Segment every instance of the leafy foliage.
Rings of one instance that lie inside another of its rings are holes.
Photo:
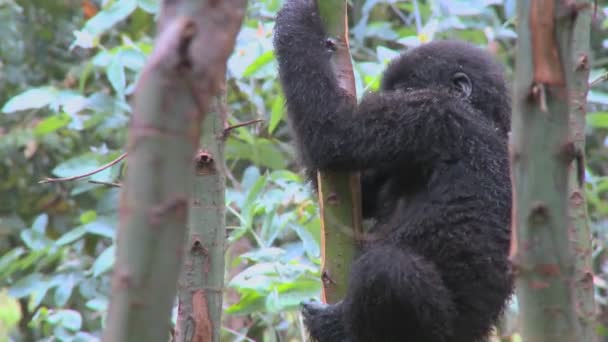
[[[153,43],[154,18],[159,8],[159,0],[98,0],[36,1],[0,0],[0,30],[6,34],[0,45],[0,176],[0,287],[0,335],[22,340],[89,341],[99,339],[109,295],[109,272],[113,266],[119,189],[90,181],[119,183],[125,166],[120,163],[85,180],[37,184],[41,178],[79,176],[111,161],[123,152],[130,111],[129,99]],[[320,253],[318,212],[313,193],[297,170],[284,113],[284,102],[276,77],[276,65],[271,42],[274,14],[282,3],[278,0],[250,1],[249,12],[228,65],[229,124],[261,119],[264,123],[233,128],[225,149],[229,184],[227,195],[229,239],[226,314],[223,335],[226,340],[302,340],[297,308],[300,301],[318,296]],[[441,0],[425,1],[352,0],[351,41],[358,95],[378,87],[379,76],[387,61],[404,49],[434,39],[459,38],[488,47],[512,70],[515,38],[514,0]],[[608,305],[606,250],[608,231],[608,154],[606,150],[608,122],[608,85],[604,81],[589,92],[587,193],[596,240],[595,250],[597,297],[601,304]],[[592,41],[594,47],[591,80],[599,79],[608,69],[608,2],[600,0]]]

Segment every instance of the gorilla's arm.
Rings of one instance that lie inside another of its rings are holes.
[[[465,140],[494,136],[488,133],[470,134],[480,130],[490,130],[489,126],[460,99],[441,89],[426,89],[408,92],[396,91],[367,94],[358,107],[354,98],[348,96],[338,85],[330,65],[331,51],[325,45],[326,38],[313,0],[288,1],[278,15],[275,30],[275,47],[279,63],[280,76],[287,102],[291,123],[297,135],[306,165],[310,169],[357,169],[389,167],[393,169],[401,163],[411,167],[443,159],[466,155],[470,147],[466,147]]]

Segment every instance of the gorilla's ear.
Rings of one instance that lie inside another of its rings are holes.
[[[472,90],[472,84],[470,79],[465,73],[461,72],[456,72],[452,77],[452,82],[453,84],[459,92],[461,92],[463,96],[467,98],[471,96]]]

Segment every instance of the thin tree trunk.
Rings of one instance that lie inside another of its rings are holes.
[[[214,112],[208,115],[203,123],[201,147],[195,159],[196,176],[193,185],[193,198],[189,214],[189,228],[182,271],[178,285],[179,306],[175,338],[176,342],[218,342],[220,335],[224,279],[225,227],[225,191],[224,160],[224,131],[226,120],[225,92],[214,101]]]
[[[575,281],[575,298],[580,322],[582,326],[582,341],[594,341],[598,340],[596,333],[597,318],[594,294],[591,235],[587,212],[587,205],[584,190],[585,158],[585,140],[586,110],[590,65],[590,35],[593,0],[580,0],[577,5],[586,7],[578,12],[575,20],[571,39],[566,35],[559,38],[564,42],[562,52],[564,54],[571,53],[571,65],[568,69],[567,75],[570,93],[570,134],[575,147],[576,157],[575,162],[571,163],[570,169],[569,192],[569,211],[571,228],[575,230],[572,240],[576,258]]]
[[[340,300],[345,296],[350,272],[350,266],[357,250],[357,238],[362,230],[361,225],[361,201],[360,178],[359,173],[330,172],[322,170],[318,176],[320,206],[322,230],[321,236],[322,246],[322,281],[323,285],[322,300],[327,303],[334,303]],[[326,30],[329,36],[335,40],[337,49],[332,57],[333,61],[334,73],[340,86],[352,97],[356,97],[354,78],[348,45],[347,4],[345,0],[318,0],[319,10]]]
[[[588,309],[593,300],[592,293],[580,286],[591,286],[589,262],[588,231],[578,223],[575,230],[569,214],[570,195],[568,184],[582,164],[582,152],[573,139],[573,131],[569,124],[571,111],[585,111],[574,103],[584,101],[576,81],[580,76],[580,59],[572,50],[585,47],[575,39],[590,39],[580,30],[575,37],[575,27],[583,24],[590,7],[583,5],[588,1],[576,1],[527,0],[518,2],[518,43],[511,152],[512,175],[514,180],[513,233],[511,256],[517,277],[517,291],[521,312],[522,339],[527,342],[593,341],[593,325],[585,323],[586,316],[580,309]],[[580,252],[572,241],[577,240],[588,249]],[[582,185],[577,179],[577,189]],[[568,96],[578,91],[575,97]]]
[[[235,38],[242,21],[246,0],[180,0],[165,0],[163,4],[155,47],[142,73],[134,98],[134,116],[131,124],[128,148],[129,160],[125,188],[121,198],[120,221],[117,243],[117,259],[112,281],[112,292],[104,338],[108,342],[155,341],[167,341],[170,330],[170,313],[175,299],[177,278],[180,271],[193,178],[192,158],[199,144],[200,128],[211,98],[217,91],[225,72],[227,58],[233,49]]]

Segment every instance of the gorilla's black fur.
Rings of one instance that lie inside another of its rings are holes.
[[[511,190],[508,165],[507,134],[510,128],[510,104],[501,66],[482,50],[462,42],[444,41],[425,44],[395,59],[385,71],[380,92],[365,95],[360,105],[339,88],[330,66],[331,46],[323,29],[314,0],[288,0],[277,16],[274,42],[291,124],[305,165],[313,173],[318,169],[362,171],[364,217],[376,219],[372,232],[376,238],[365,243],[364,250],[353,265],[347,296],[340,304],[326,306],[311,304],[304,305],[305,322],[313,339],[322,342],[358,341],[365,342],[470,342],[485,341],[493,325],[499,317],[512,290],[513,283],[509,265]]]

